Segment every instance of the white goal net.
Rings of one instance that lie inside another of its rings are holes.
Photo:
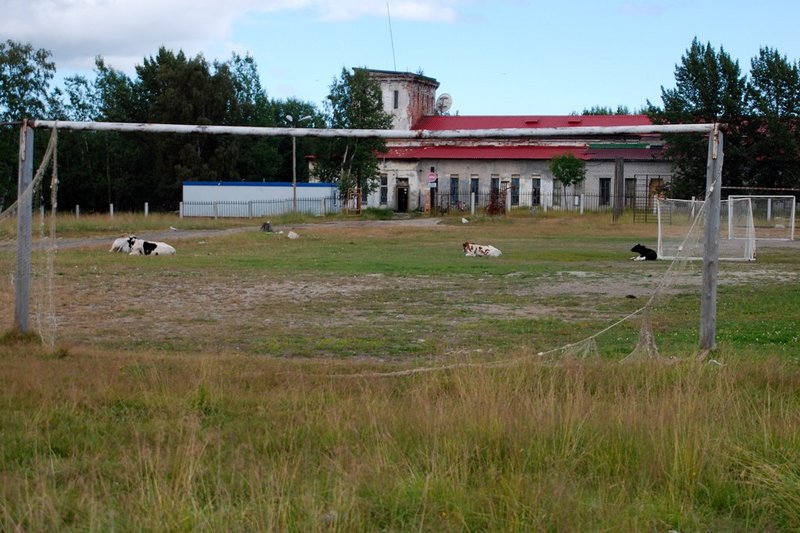
[[[796,200],[794,196],[788,195],[729,195],[729,201],[735,201],[743,199],[750,199],[755,229],[755,239],[760,240],[794,240],[795,216]]]
[[[705,244],[704,226],[705,222],[705,202],[701,200],[656,199],[656,207],[658,227],[658,236],[657,253],[659,259],[672,259],[702,260],[704,256]],[[754,261],[756,256],[755,229],[751,202],[749,198],[730,198],[721,202],[720,219],[728,224],[721,224],[718,237],[719,249],[719,260],[732,261]]]

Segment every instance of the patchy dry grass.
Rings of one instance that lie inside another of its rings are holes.
[[[659,350],[678,359],[619,364],[637,341],[638,323],[625,324],[596,339],[601,358],[542,360],[535,353],[584,338],[640,307],[666,273],[668,264],[629,262],[631,242],[649,239],[653,228],[611,223],[601,217],[477,219],[464,226],[455,219],[430,227],[384,223],[292,224],[300,240],[248,230],[216,236],[181,233],[175,258],[146,258],[107,253],[108,242],[58,250],[55,265],[58,324],[56,349],[9,334],[0,341],[0,530],[277,530],[281,531],[646,530],[790,530],[800,521],[800,416],[797,319],[792,311],[799,295],[797,248],[765,248],[756,264],[722,265],[716,365],[694,360],[698,323],[697,269],[681,272],[653,313]],[[459,245],[464,240],[496,244],[505,253],[495,260],[464,258]],[[454,363],[466,366],[388,378],[374,373]],[[0,291],[0,328],[10,329],[14,291]],[[13,254],[0,252],[0,269],[13,273]],[[489,368],[474,363],[517,360],[507,367]]]

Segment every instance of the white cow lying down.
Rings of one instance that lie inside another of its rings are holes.
[[[127,241],[130,247],[130,255],[174,255],[176,252],[175,248],[168,244],[161,242],[153,242],[131,236]]]
[[[123,252],[128,253],[131,251],[129,242],[128,242],[131,236],[127,237],[122,237],[115,239],[109,251],[110,252]]]
[[[502,252],[494,246],[488,245],[483,245],[467,242],[463,242],[463,248],[466,256],[470,256],[474,257],[483,256],[496,257],[500,256]]]

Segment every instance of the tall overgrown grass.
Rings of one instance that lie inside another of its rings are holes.
[[[731,356],[724,367],[687,360],[676,364],[566,360],[559,364],[526,364],[504,369],[460,369],[395,378],[341,377],[360,369],[352,364],[266,360],[247,357],[163,357],[147,354],[128,356],[78,351],[56,358],[31,344],[7,343],[1,347],[0,421],[2,434],[0,530],[164,530],[387,531],[536,530],[790,530],[799,524],[800,376],[795,362],[771,359],[755,362]]]

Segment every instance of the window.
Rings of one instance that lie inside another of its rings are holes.
[[[532,199],[531,204],[535,206],[536,205],[540,205],[541,201],[541,178],[537,177],[532,177]]]
[[[511,180],[511,206],[518,206],[520,202],[519,189],[520,191],[520,179],[519,175],[512,175]]]
[[[599,206],[606,206],[610,204],[610,197],[611,177],[600,177],[599,180]]]
[[[500,186],[500,182],[499,175],[497,174],[492,174],[491,177],[490,188],[491,192],[495,193],[499,192]]]
[[[388,178],[387,174],[381,174],[380,179],[380,205],[385,207],[388,203]]]
[[[456,173],[450,176],[450,200],[451,204],[455,204],[459,202],[459,177]]]
[[[399,108],[399,91],[394,89],[393,94],[393,106],[394,110]]]
[[[636,207],[636,178],[625,178],[625,189],[624,193],[625,197],[625,207]]]
[[[475,195],[477,200],[477,198],[479,193],[479,179],[478,175],[477,175],[472,174],[470,180],[470,193]]]

